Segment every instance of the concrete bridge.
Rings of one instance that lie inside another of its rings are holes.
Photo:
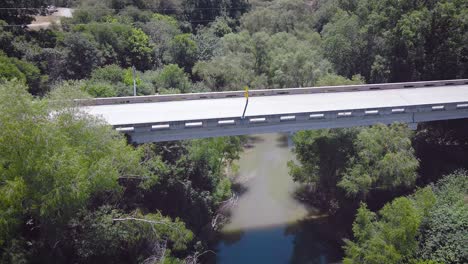
[[[250,100],[245,119],[241,118],[245,103],[244,91],[127,97],[109,98],[99,98],[87,100],[77,100],[84,110],[90,114],[101,117],[118,130],[131,136],[132,141],[139,143],[237,135],[283,132],[293,132],[301,130],[328,128],[339,128],[371,125],[377,123],[405,122],[414,128],[418,122],[453,119],[468,118],[468,79],[455,80],[355,85],[281,89],[257,90],[250,91]]]

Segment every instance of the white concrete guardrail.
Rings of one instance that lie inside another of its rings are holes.
[[[242,120],[239,116],[228,118],[220,118],[151,123],[119,125],[114,126],[117,130],[129,134],[133,142],[138,143],[178,140],[198,138],[252,134],[258,133],[291,132],[308,129],[335,128],[340,128],[356,126],[366,126],[378,123],[389,124],[395,122],[401,122],[413,125],[422,122],[464,118],[468,118],[468,100],[450,103],[404,106],[397,106],[367,109],[356,109],[315,112],[306,112],[290,114],[284,114],[253,116],[249,116]]]
[[[394,83],[369,84],[357,85],[326,86],[320,87],[292,88],[279,89],[249,90],[249,97],[263,96],[286,95],[324,93],[333,93],[342,92],[382,90],[395,89],[418,88],[423,88],[439,86],[445,86],[464,85],[468,84],[468,79],[458,79],[456,80],[424,81],[418,82]],[[115,104],[149,103],[154,102],[159,102],[178,101],[189,100],[210,99],[229,98],[244,97],[244,91],[227,91],[225,92],[193,93],[183,94],[161,95],[142,96],[130,97],[117,97],[86,99],[78,99],[74,101],[79,105],[84,106],[110,105]]]

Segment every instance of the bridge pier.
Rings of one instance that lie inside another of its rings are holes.
[[[418,130],[417,129],[418,123],[407,123],[409,129],[410,129],[414,131]]]
[[[288,132],[287,138],[288,142],[288,148],[292,148],[290,149],[294,148],[294,144],[293,137],[294,136],[296,132]]]

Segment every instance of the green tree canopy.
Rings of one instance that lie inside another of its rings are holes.
[[[414,185],[417,175],[416,171],[420,163],[414,155],[414,150],[411,144],[412,131],[406,125],[395,123],[389,126],[379,124],[363,130],[358,134],[355,142],[356,156],[351,158],[341,180],[338,185],[344,189],[349,195],[361,195],[365,196],[369,191],[375,188],[382,189],[391,189],[400,186],[410,186]]]
[[[190,82],[187,75],[182,68],[180,68],[175,64],[170,64],[165,66],[162,70],[160,70],[157,77],[156,82],[157,89],[176,89],[184,93],[189,92]]]
[[[166,61],[177,64],[184,68],[186,72],[190,72],[193,66],[196,61],[197,55],[197,47],[196,43],[192,38],[192,34],[179,34],[174,37],[170,42],[165,58]]]
[[[353,226],[354,241],[346,240],[344,264],[360,263],[367,264],[381,264],[410,263],[414,260],[418,246],[417,238],[420,233],[420,226],[428,211],[431,210],[435,202],[435,196],[430,187],[427,187],[416,192],[413,196],[407,197],[400,197],[387,204],[380,210],[378,215],[368,210],[365,204],[362,204],[357,213]]]
[[[468,256],[466,247],[467,239],[466,235],[468,231],[468,205],[466,201],[468,194],[468,173],[465,171],[458,171],[445,177],[436,184],[435,190],[437,201],[433,209],[423,223],[422,228],[422,235],[420,239],[420,248],[418,252],[421,258],[434,260],[441,263],[454,264],[466,263],[468,260]]]
[[[375,1],[360,0],[358,1],[338,1],[337,8],[328,23],[324,25],[322,32],[324,47],[327,58],[333,62],[338,73],[347,77],[358,73],[362,75],[370,82],[403,81],[459,78],[467,74],[467,60],[468,52],[464,44],[467,39],[466,30],[468,26],[465,18],[468,7],[465,1],[401,1],[393,0]],[[329,6],[321,5],[322,10],[319,14],[328,10]]]
[[[445,177],[434,186],[429,186],[418,190],[411,196],[398,198],[387,204],[376,214],[367,209],[366,205],[362,204],[357,213],[353,226],[354,241],[346,240],[344,264],[359,263],[464,263],[468,260],[465,247],[466,241],[467,220],[468,209],[466,202],[468,179],[467,171],[459,171]]]
[[[107,190],[119,190],[117,179],[121,174],[132,173],[141,174],[141,166],[137,166],[141,153],[128,147],[122,138],[118,139],[116,134],[98,121],[85,116],[79,116],[70,111],[58,111],[51,122],[46,102],[33,100],[21,84],[11,82],[0,84],[1,107],[2,113],[0,121],[3,128],[0,134],[1,150],[3,154],[0,161],[0,175],[2,179],[2,208],[3,216],[1,238],[3,242],[7,241],[17,226],[20,216],[29,216],[45,225],[64,223],[80,208],[85,206],[92,193]]]
[[[417,176],[416,172],[419,163],[415,155],[411,144],[412,132],[405,125],[396,123],[388,126],[381,124],[366,128],[338,129],[311,131],[300,131],[293,138],[295,145],[294,151],[300,164],[290,161],[288,164],[293,180],[311,185],[314,192],[320,193],[321,197],[314,198],[318,200],[329,201],[336,198],[340,191],[335,187],[339,187],[349,195],[356,196],[360,199],[365,199],[367,194],[373,190],[388,190],[398,187],[413,186]]]
[[[5,57],[0,51],[0,80],[11,80],[15,79],[28,85],[31,93],[35,95],[44,95],[45,91],[44,82],[47,76],[42,76],[40,70],[33,64],[25,60],[20,60],[16,58]]]
[[[67,35],[64,41],[66,52],[66,74],[69,79],[73,79],[77,80],[87,78],[95,68],[101,65],[102,61],[102,52],[98,49],[96,41],[89,40],[87,36],[81,33],[72,33]]]

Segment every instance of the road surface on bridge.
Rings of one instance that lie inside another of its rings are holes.
[[[281,114],[288,114],[304,112],[315,112],[340,110],[369,109],[387,107],[395,107],[459,102],[468,101],[468,85],[396,89],[369,91],[362,91],[285,95],[251,97],[245,116],[255,116]],[[224,98],[222,99],[205,99],[182,101],[159,102],[107,105],[88,106],[83,109],[90,114],[101,117],[112,126],[163,122],[196,120],[218,118],[229,118],[238,117],[242,115],[245,102],[245,98]]]

